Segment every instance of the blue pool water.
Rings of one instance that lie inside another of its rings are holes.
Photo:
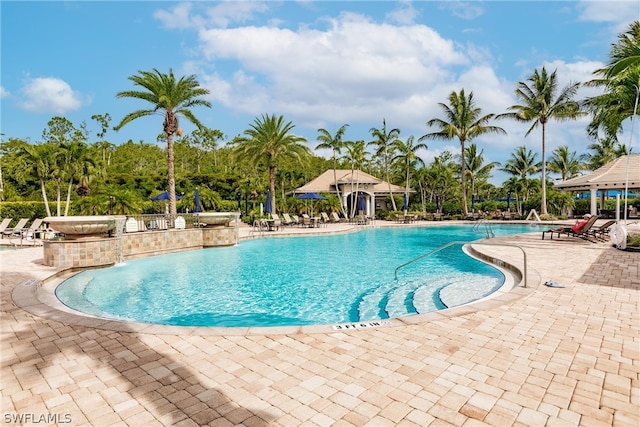
[[[499,271],[464,254],[458,244],[407,266],[398,272],[398,279],[394,280],[394,270],[400,265],[453,240],[471,241],[484,237],[468,225],[411,228],[378,228],[340,235],[260,239],[242,241],[238,246],[207,249],[132,260],[118,266],[81,272],[57,287],[56,294],[63,303],[77,310],[101,317],[157,324],[195,326],[275,326],[344,323],[384,319],[437,310],[445,308],[439,297],[440,291],[448,286],[465,294],[456,300],[468,302],[488,295],[503,284],[505,278]],[[528,232],[536,230],[527,225],[493,225],[495,235]]]

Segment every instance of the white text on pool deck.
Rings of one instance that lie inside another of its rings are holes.
[[[350,323],[333,325],[333,330],[337,330],[358,329],[373,328],[377,327],[388,326],[393,323],[390,321],[371,321],[373,322],[368,322]]]

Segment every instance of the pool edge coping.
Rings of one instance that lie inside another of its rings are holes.
[[[458,306],[432,312],[387,319],[336,324],[292,326],[252,327],[208,327],[161,325],[101,318],[79,312],[64,305],[55,295],[55,288],[66,279],[88,268],[71,268],[58,271],[47,277],[39,280],[30,279],[15,286],[11,293],[12,299],[16,306],[34,315],[66,324],[122,332],[145,333],[161,335],[225,336],[270,335],[284,335],[328,333],[337,333],[420,324],[482,311],[515,301],[533,292],[540,283],[540,275],[528,267],[529,283],[537,285],[524,287],[518,284],[524,280],[522,271],[512,263],[502,260],[504,264],[500,266],[488,260],[497,258],[482,253],[475,249],[471,249],[480,260],[500,270],[506,270],[511,275],[518,275],[522,278],[520,282],[515,281],[509,290],[504,290],[504,285],[489,295],[474,301]],[[473,242],[479,243],[488,239],[479,239]],[[474,245],[472,241],[464,246]]]

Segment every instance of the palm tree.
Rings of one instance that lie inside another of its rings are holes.
[[[128,123],[138,118],[151,115],[160,114],[164,116],[163,130],[167,138],[167,154],[168,180],[170,200],[170,213],[173,218],[177,215],[175,184],[173,134],[178,133],[178,116],[182,116],[199,128],[204,127],[193,114],[191,108],[197,106],[211,107],[211,103],[199,97],[209,94],[209,90],[200,86],[194,74],[176,80],[172,70],[167,74],[160,73],[156,68],[152,71],[138,71],[138,74],[127,78],[137,86],[141,87],[145,90],[136,90],[124,91],[117,94],[117,98],[134,98],[144,100],[152,105],[149,109],[138,110],[126,115],[118,125],[113,128],[117,131]]]
[[[336,172],[337,166],[337,158],[341,153],[342,148],[344,148],[345,144],[342,138],[349,124],[345,124],[336,131],[334,137],[325,128],[318,129],[319,134],[317,138],[321,142],[315,149],[328,149],[332,150],[332,155],[334,179],[334,184],[337,196],[340,201],[341,209],[344,217],[346,218],[346,212],[342,203],[342,199],[338,185]]]
[[[542,174],[541,215],[547,215],[546,190],[546,126],[550,119],[562,120],[574,120],[587,113],[581,112],[579,103],[573,99],[580,85],[579,83],[570,83],[560,91],[556,98],[557,86],[558,85],[556,71],[548,75],[544,66],[540,72],[537,68],[529,78],[530,86],[525,82],[519,82],[515,94],[522,104],[512,106],[507,109],[513,111],[498,116],[512,119],[522,122],[534,122],[525,135],[529,135],[539,124],[542,128]]]
[[[383,126],[381,129],[371,128],[370,132],[375,139],[367,144],[377,146],[376,155],[382,162],[383,171],[385,175],[385,179],[388,183],[389,195],[391,199],[394,211],[397,210],[394,197],[393,196],[391,188],[390,173],[390,167],[391,159],[393,156],[393,143],[398,137],[401,131],[395,127],[387,132],[386,123],[386,119],[383,119]]]
[[[640,92],[640,21],[635,21],[630,24],[628,30],[618,36],[618,43],[613,45],[609,55],[610,60],[606,67],[599,69],[593,73],[600,77],[585,84],[589,86],[602,87],[605,93],[586,99],[585,104],[593,113],[593,118],[588,128],[588,132],[592,137],[597,138],[599,129],[603,129],[607,138],[617,139],[617,133],[621,130],[623,121],[637,113],[637,105]]]
[[[366,146],[364,140],[360,140],[356,141],[345,141],[345,147],[347,152],[344,158],[351,166],[351,217],[355,216],[355,212],[357,203],[354,197],[359,190],[359,175],[356,173],[356,186],[354,192],[353,183],[353,179],[355,170],[362,170],[366,162],[366,156],[369,154],[366,150]],[[347,219],[347,214],[343,216]]]
[[[68,216],[71,198],[71,192],[75,179],[82,186],[88,188],[88,183],[91,172],[91,168],[95,167],[96,163],[92,157],[88,147],[83,141],[72,141],[62,146],[64,158],[67,168],[68,182],[67,195],[65,209],[65,216]]]
[[[485,164],[484,161],[483,149],[478,154],[476,144],[472,143],[466,148],[465,159],[465,170],[469,178],[471,185],[471,190],[472,198],[476,191],[476,184],[478,180],[484,180],[488,179],[493,168],[500,166],[500,162],[492,162]]]
[[[528,149],[524,146],[520,146],[511,154],[510,158],[500,170],[501,170],[510,174],[518,177],[523,180],[527,179],[528,175],[532,175],[538,172],[541,166],[541,162],[536,161],[537,154]]]
[[[552,155],[549,161],[549,170],[560,174],[562,181],[572,178],[578,175],[580,171],[584,168],[587,155],[583,154],[578,156],[576,151],[570,152],[568,145],[557,147],[552,153]]]
[[[408,137],[406,143],[399,139],[394,140],[394,145],[395,151],[400,153],[390,160],[393,162],[398,161],[402,162],[406,173],[405,180],[405,196],[408,202],[409,199],[410,179],[410,170],[418,165],[425,165],[424,161],[419,157],[417,156],[416,151],[420,149],[427,149],[427,145],[424,143],[419,143],[414,145],[414,136],[412,135]],[[406,209],[404,213],[406,216]]]
[[[40,187],[46,211],[47,216],[52,216],[47,196],[46,190],[45,181],[51,177],[53,167],[52,163],[57,156],[57,147],[50,143],[34,145],[29,144],[25,142],[18,150],[17,165],[14,171],[19,182],[24,180],[25,177],[30,175],[37,177]]]
[[[463,88],[459,93],[452,92],[449,97],[449,105],[440,102],[439,105],[445,114],[445,119],[432,119],[427,122],[427,127],[438,126],[440,131],[423,135],[419,140],[421,141],[427,139],[450,140],[457,136],[460,143],[461,149],[461,182],[463,215],[467,216],[468,212],[467,203],[465,155],[465,143],[480,135],[492,133],[493,134],[506,134],[506,131],[500,127],[487,125],[494,116],[494,114],[481,115],[481,108],[476,107],[472,91],[467,97]]]
[[[278,117],[268,114],[256,119],[250,128],[244,131],[244,136],[238,137],[231,143],[236,146],[234,151],[236,155],[244,156],[245,160],[258,164],[263,161],[268,169],[271,206],[276,210],[275,199],[276,172],[279,165],[283,160],[290,159],[299,162],[304,162],[311,153],[307,147],[300,144],[307,142],[305,138],[290,133],[294,126],[291,122],[285,123],[282,115]]]

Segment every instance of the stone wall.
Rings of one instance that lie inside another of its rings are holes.
[[[110,265],[130,259],[180,251],[200,249],[207,247],[226,246],[235,245],[238,241],[238,230],[233,223],[227,227],[176,229],[118,234],[114,237],[108,238],[80,240],[45,240],[43,247],[45,265],[64,268],[77,268]]]

